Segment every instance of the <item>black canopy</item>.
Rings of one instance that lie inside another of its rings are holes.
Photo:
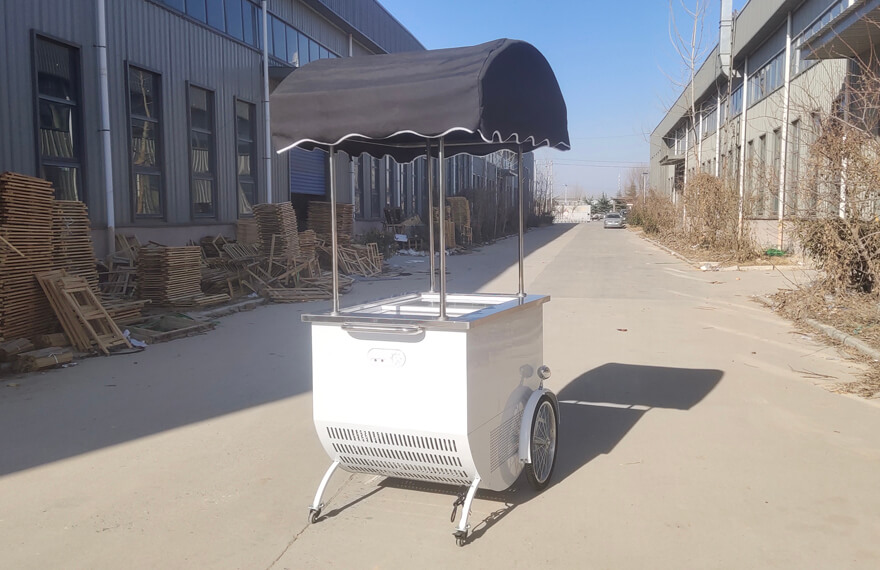
[[[272,137],[280,153],[295,147],[327,150],[331,144],[351,155],[366,153],[376,157],[390,155],[399,162],[407,162],[425,154],[425,139],[444,137],[447,155],[462,153],[484,155],[502,149],[516,150],[521,143],[524,153],[547,145],[564,151],[569,149],[566,106],[552,69],[541,53],[530,44],[519,40],[501,39],[476,46],[395,54],[318,60],[294,71],[271,94]]]

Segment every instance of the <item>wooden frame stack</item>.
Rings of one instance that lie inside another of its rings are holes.
[[[86,280],[94,292],[98,293],[98,274],[96,268],[95,258],[87,207],[84,203],[76,201],[63,201],[55,200],[53,210],[54,253],[54,268],[67,270],[68,274],[81,276]]]
[[[48,301],[34,277],[35,273],[51,270],[53,266],[53,234],[52,230],[54,191],[51,183],[44,180],[8,172],[0,175],[0,340],[34,336],[55,331],[55,319]]]

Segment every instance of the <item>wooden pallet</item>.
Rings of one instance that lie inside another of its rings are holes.
[[[261,251],[263,255],[269,256],[270,260],[286,260],[299,255],[299,237],[295,212],[289,201],[278,204],[259,204],[254,206],[253,210],[257,225]]]
[[[53,214],[54,190],[51,184],[44,180],[8,172],[0,175],[0,338],[13,339],[23,337],[27,338],[54,331],[57,324],[48,301],[34,278],[35,273],[53,269]]]
[[[172,247],[161,247],[149,246],[141,248],[138,252],[137,283],[138,296],[158,304],[173,304],[173,300],[201,295],[201,249],[196,246]]]
[[[308,228],[314,231],[321,238],[329,242],[332,234],[331,207],[330,202],[311,201],[308,208]],[[338,241],[339,245],[347,245],[351,243],[351,237],[354,233],[354,206],[350,204],[343,204],[337,203],[336,221],[337,225]]]
[[[98,293],[98,277],[87,207],[84,203],[76,201],[61,201],[55,200],[53,210],[53,233],[54,241],[53,254],[54,268],[59,269],[64,269],[71,275],[78,275],[84,277],[94,292]]]
[[[130,344],[95,296],[85,279],[79,276],[70,276],[63,269],[36,274],[36,278],[50,303],[67,336],[77,349],[88,352],[96,349],[107,355],[115,348],[131,348]]]

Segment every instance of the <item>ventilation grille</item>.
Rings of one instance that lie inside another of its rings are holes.
[[[462,484],[470,484],[471,480],[463,466],[454,439],[417,436],[405,434],[344,428],[328,427],[327,431],[334,450],[343,466],[352,471],[391,477],[457,485]]]
[[[522,415],[522,410],[490,431],[490,447],[491,469],[494,472],[502,464],[518,453],[519,443],[519,437]]]

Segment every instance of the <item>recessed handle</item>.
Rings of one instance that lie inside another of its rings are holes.
[[[394,326],[372,325],[366,325],[350,323],[344,323],[341,328],[347,332],[356,333],[382,334],[415,336],[423,333],[424,329],[417,326]]]

